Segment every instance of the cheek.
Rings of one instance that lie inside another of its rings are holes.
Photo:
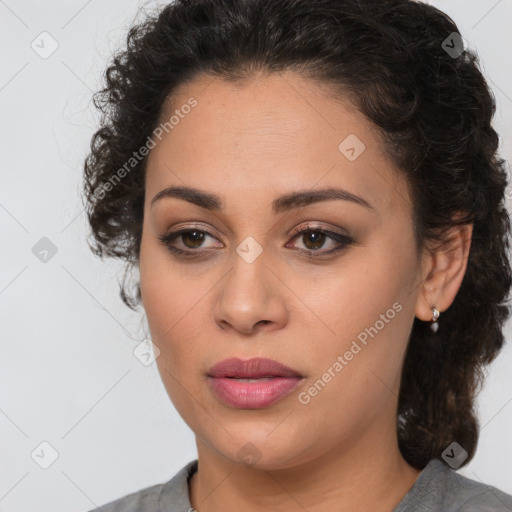
[[[350,255],[343,259],[341,264],[320,281],[315,282],[318,286],[315,292],[307,291],[307,282],[301,283],[305,287],[302,293],[307,294],[307,303],[314,312],[318,312],[318,325],[321,319],[329,329],[324,329],[331,339],[347,340],[356,336],[379,321],[382,315],[391,320],[386,326],[399,322],[400,315],[395,313],[399,306],[392,307],[397,302],[401,302],[406,293],[410,291],[411,274],[413,270],[412,260],[409,254],[395,255],[391,246],[388,250],[380,243],[372,246],[368,245],[353,251]]]
[[[401,365],[413,318],[409,305],[412,301],[411,288],[411,276],[414,271],[414,255],[412,251],[395,254],[391,243],[386,251],[384,245],[372,247],[368,246],[357,253],[351,261],[345,260],[345,266],[328,280],[316,296],[310,296],[311,309],[319,312],[321,318],[329,328],[328,330],[316,322],[325,334],[318,342],[322,349],[311,353],[311,360],[315,369],[314,379],[329,380],[328,388],[334,392],[333,399],[352,409],[357,404],[369,406],[379,396],[396,387],[396,379],[400,376]],[[329,379],[328,370],[335,373],[337,377]]]
[[[201,410],[196,410],[195,403],[189,396],[199,396],[200,387],[201,355],[197,341],[201,336],[201,330],[204,326],[199,317],[201,295],[205,293],[193,292],[194,288],[177,272],[171,272],[169,265],[160,272],[158,264],[153,265],[150,258],[145,259],[141,257],[140,277],[143,302],[152,341],[161,351],[156,361],[157,367],[168,396],[178,412],[192,429],[197,428],[190,424],[190,418],[200,417],[203,421],[208,422],[208,418],[203,418]]]
[[[148,232],[144,231],[141,243],[140,260],[140,285],[143,305],[153,336],[161,340],[172,334],[175,326],[191,307],[190,286],[186,286],[182,273],[176,271],[169,255],[158,240],[153,240]]]
[[[195,287],[192,281],[185,276],[183,272],[179,272],[172,263],[169,256],[160,248],[145,244],[144,239],[141,246],[140,269],[140,281],[142,300],[153,343],[160,349],[160,355],[156,364],[165,366],[173,375],[179,372],[186,376],[186,369],[198,361],[194,341],[200,338],[204,322],[200,322],[200,312],[204,306],[204,288]],[[162,373],[164,380],[169,378]]]
[[[166,359],[172,361],[173,366],[193,363],[194,350],[197,340],[201,338],[204,327],[204,313],[200,313],[204,307],[201,300],[204,293],[195,292],[185,288],[187,284],[183,279],[174,276],[172,280],[161,276],[157,279],[146,279],[143,286],[143,278],[141,273],[141,287],[144,298],[144,306],[153,342],[159,347]]]

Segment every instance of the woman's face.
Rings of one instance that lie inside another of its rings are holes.
[[[160,350],[157,365],[170,399],[196,436],[198,447],[234,461],[259,464],[263,468],[287,468],[322,456],[390,449],[396,437],[396,405],[403,359],[420,292],[421,260],[415,249],[411,202],[405,181],[397,175],[370,123],[347,102],[335,101],[313,83],[289,72],[255,79],[242,86],[204,76],[180,88],[163,120],[169,122],[148,157],[143,232],[140,257],[141,294],[153,342]],[[215,373],[214,365],[231,358],[266,358],[285,365],[293,372],[254,363],[245,367],[228,364]],[[182,187],[195,192],[179,190],[154,200],[167,187]],[[169,249],[160,238],[185,229],[189,232],[169,238]],[[311,199],[292,199],[303,192]]]

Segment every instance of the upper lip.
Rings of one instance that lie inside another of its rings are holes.
[[[275,377],[303,377],[300,373],[277,361],[266,358],[253,358],[244,360],[237,358],[228,358],[214,365],[208,372],[208,376],[218,378],[224,377],[239,378],[252,378]]]

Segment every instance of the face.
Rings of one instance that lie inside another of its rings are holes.
[[[202,447],[233,461],[254,460],[263,468],[288,468],[326,454],[346,453],[364,445],[383,444],[383,436],[395,435],[395,413],[402,363],[414,317],[420,267],[414,241],[411,200],[405,183],[387,157],[378,135],[369,122],[344,98],[336,100],[315,84],[291,72],[257,78],[241,86],[205,76],[180,87],[161,119],[176,115],[148,155],[143,232],[139,267],[142,299],[153,343],[161,350],[156,364],[170,398]],[[240,364],[252,358],[268,358],[292,370],[289,374],[272,365]],[[239,358],[239,366],[226,363],[216,374],[214,366],[230,358]],[[155,196],[168,187],[185,187],[196,192],[180,190]]]

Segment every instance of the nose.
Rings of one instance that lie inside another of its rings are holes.
[[[261,331],[268,332],[284,328],[288,320],[288,313],[285,294],[286,288],[269,265],[263,253],[252,263],[248,263],[234,252],[232,268],[216,288],[218,292],[212,311],[213,319],[222,330],[232,330],[246,335],[255,334]]]

